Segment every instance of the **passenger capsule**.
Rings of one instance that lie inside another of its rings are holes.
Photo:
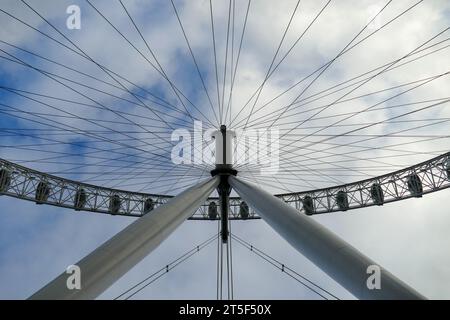
[[[244,201],[243,201],[240,203],[239,214],[241,217],[241,218],[245,220],[246,219],[249,217],[249,208],[246,202]]]
[[[51,191],[51,189],[48,183],[44,181],[40,181],[42,182],[39,182],[37,187],[36,190],[35,199],[37,204],[41,204],[47,201]]]
[[[448,179],[450,180],[450,156],[444,163],[444,168],[446,171]]]
[[[349,206],[347,194],[346,192],[341,190],[341,191],[338,192],[336,196],[336,202],[340,210],[345,211],[349,209]]]
[[[374,183],[371,187],[370,191],[371,197],[374,203],[375,204],[380,206],[384,204],[384,195],[382,187],[378,183]]]
[[[109,211],[112,214],[116,214],[119,212],[121,205],[121,201],[120,196],[116,194],[117,195],[112,195],[110,200]]]
[[[311,215],[314,214],[314,204],[313,199],[309,196],[305,196],[302,201],[303,206],[304,210],[307,215]]]
[[[211,201],[208,206],[208,218],[212,220],[218,219],[217,218],[218,214],[218,210],[216,202],[212,201]]]
[[[407,182],[408,189],[413,197],[422,197],[423,193],[423,188],[422,183],[418,175],[416,174],[412,174],[408,177]]]
[[[85,206],[87,201],[87,195],[84,189],[83,188],[79,188],[76,193],[75,195],[74,204],[75,210],[80,211],[78,210],[82,210]]]
[[[144,214],[146,214],[153,210],[154,208],[154,202],[152,198],[147,198],[144,203]]]
[[[7,192],[10,186],[11,182],[11,173],[9,170],[5,169],[1,169],[0,172],[0,192]]]

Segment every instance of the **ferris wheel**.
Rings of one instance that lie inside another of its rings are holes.
[[[233,299],[233,256],[231,243],[244,247],[322,298],[339,300],[338,296],[273,257],[232,230],[232,223],[250,224],[262,219],[295,249],[359,299],[424,299],[423,295],[315,220],[313,216],[357,210],[363,216],[365,207],[376,207],[381,211],[392,202],[418,198],[450,187],[450,111],[449,4],[444,1],[283,1],[276,4],[271,1],[178,1],[157,2],[84,0],[74,3],[22,0],[0,4],[0,20],[6,31],[0,33],[0,65],[3,71],[0,85],[0,194],[5,201],[15,198],[72,211],[131,217],[136,220],[71,267],[81,270],[81,287],[73,288],[67,284],[72,275],[65,271],[29,298],[34,299],[95,299],[166,240],[183,222],[212,224],[215,234],[116,297],[129,299],[207,246],[217,243],[217,298]],[[370,287],[371,271],[379,278]]]

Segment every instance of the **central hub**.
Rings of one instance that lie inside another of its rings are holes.
[[[215,131],[212,136],[215,138],[216,146],[215,152],[216,158],[216,165],[215,169],[211,171],[211,176],[220,176],[220,181],[217,189],[221,211],[220,219],[221,221],[221,237],[223,243],[227,243],[229,234],[228,227],[229,198],[231,191],[231,187],[228,181],[229,175],[237,175],[237,170],[232,168],[233,158],[233,140],[235,136],[234,131],[227,131],[226,126],[221,124],[220,130]]]
[[[232,168],[233,158],[233,142],[235,135],[234,131],[227,130],[226,125],[221,125],[220,130],[215,131],[212,136],[214,137],[215,141],[215,158],[216,168],[210,172],[212,176],[221,175],[236,175],[238,171]]]

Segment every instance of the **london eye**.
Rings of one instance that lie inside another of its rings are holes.
[[[136,299],[161,298],[243,299],[264,298],[314,299],[397,299],[450,298],[450,292],[444,285],[450,274],[443,266],[450,258],[442,248],[448,245],[448,201],[450,182],[450,68],[449,41],[450,3],[439,0],[399,1],[321,1],[299,0],[274,1],[236,0],[163,1],[101,0],[55,1],[19,0],[0,3],[0,213],[1,223],[0,275],[3,298],[60,299]],[[69,285],[78,272],[81,278]]]

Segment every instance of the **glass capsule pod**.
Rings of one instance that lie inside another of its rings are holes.
[[[341,190],[342,191],[338,191],[336,195],[336,203],[340,210],[345,211],[349,209],[348,197],[346,192]]]
[[[422,197],[423,193],[423,188],[422,183],[418,175],[416,174],[412,174],[408,177],[407,181],[407,185],[408,189],[412,196],[417,197]]]
[[[147,198],[144,203],[144,214],[146,214],[153,210],[154,210],[154,202],[152,198]]]
[[[0,192],[7,192],[10,186],[11,182],[11,172],[5,168],[4,168],[0,170]]]
[[[37,186],[35,195],[35,199],[37,204],[41,204],[47,201],[51,191],[51,189],[47,181],[40,181]]]
[[[314,204],[313,199],[309,196],[305,196],[302,200],[303,207],[305,212],[307,215],[311,215],[314,214]]]
[[[211,201],[208,206],[208,218],[212,220],[213,220],[217,219],[218,213],[218,208],[216,202],[212,201]]]
[[[111,214],[115,214],[119,213],[119,212],[121,205],[121,200],[119,195],[115,194],[116,195],[112,195],[110,199],[109,211]]]
[[[85,207],[87,200],[87,195],[84,189],[83,188],[79,188],[75,194],[74,203],[75,210],[81,210]]]
[[[375,183],[371,186],[370,193],[371,197],[374,203],[375,204],[380,206],[384,204],[384,193],[382,188],[380,184],[376,183]]]
[[[239,214],[242,219],[247,219],[249,216],[249,208],[246,202],[244,201],[243,201],[240,203]]]
[[[447,174],[447,177],[450,181],[450,156],[444,163],[444,168]]]

